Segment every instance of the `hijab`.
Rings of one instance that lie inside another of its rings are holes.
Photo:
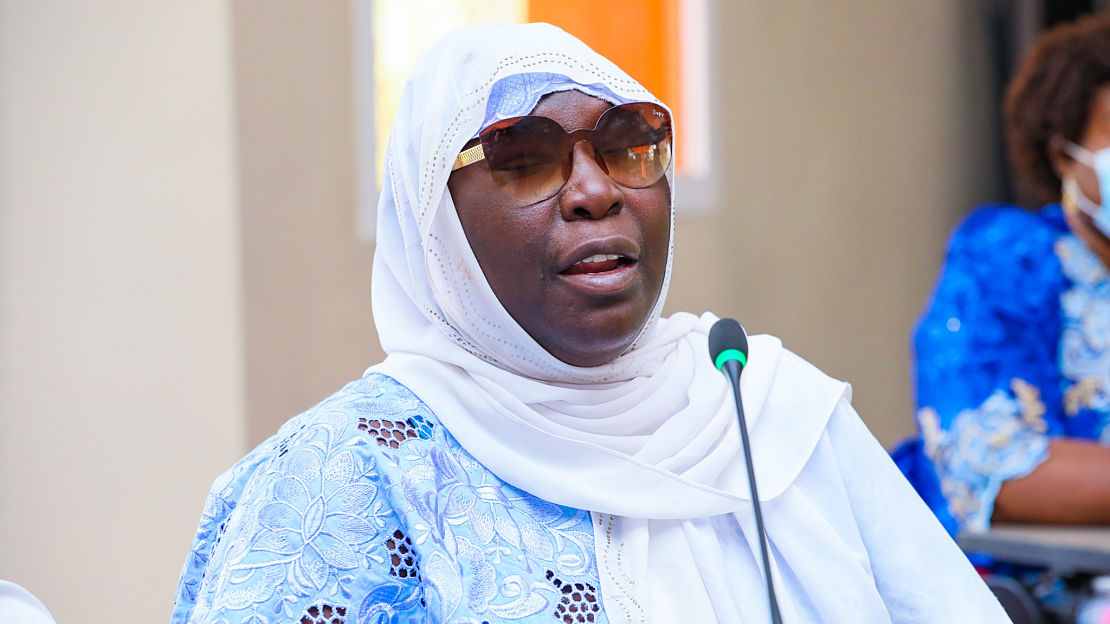
[[[738,621],[745,593],[719,588],[722,544],[741,539],[747,555],[758,552],[735,406],[729,385],[708,357],[707,333],[717,316],[680,313],[663,319],[661,312],[670,279],[674,236],[674,172],[666,174],[671,187],[671,242],[663,287],[647,322],[631,349],[607,364],[590,368],[574,367],[551,356],[510,317],[488,285],[463,232],[446,183],[459,150],[504,108],[505,94],[497,95],[491,111],[490,95],[504,84],[527,85],[529,78],[501,81],[521,74],[565,77],[569,89],[593,84],[593,94],[613,102],[659,100],[619,68],[561,29],[544,24],[474,26],[448,34],[421,57],[405,87],[389,140],[379,214],[372,284],[374,317],[387,360],[369,370],[395,377],[428,405],[463,448],[505,482],[556,504],[591,511],[603,598],[610,621],[642,621],[647,605],[628,587],[665,587],[672,600],[677,596],[686,614],[709,614],[719,622]],[[847,385],[827,377],[767,336],[753,336],[741,384],[761,499],[772,500],[790,487],[810,458],[833,411],[849,392]],[[668,611],[661,603],[651,606],[656,613]]]

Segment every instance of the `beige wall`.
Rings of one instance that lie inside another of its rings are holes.
[[[222,2],[75,1],[7,0],[0,4],[0,200],[2,212],[0,347],[2,361],[0,471],[0,576],[23,584],[42,599],[61,623],[164,621],[168,617],[178,574],[211,479],[243,453],[245,434],[243,346],[229,14]]]
[[[279,425],[380,358],[369,312],[370,249],[355,242],[351,2],[79,0],[0,0],[0,493],[0,576],[22,583],[44,599],[63,623],[165,619],[181,565],[211,479]],[[856,406],[886,444],[912,428],[907,334],[928,293],[949,227],[974,201],[989,199],[998,183],[989,143],[993,131],[979,3],[867,0],[833,3],[717,0],[715,99],[720,113],[718,161],[727,184],[715,213],[679,219],[676,273],[668,308],[736,315],[753,331],[777,333],[793,349],[856,387]]]
[[[241,197],[249,439],[254,444],[272,434],[282,422],[326,397],[346,382],[360,377],[366,367],[382,358],[370,313],[370,269],[373,249],[356,237],[354,140],[353,10],[349,2],[306,3],[300,0],[243,0],[232,3]]]
[[[847,2],[717,1],[717,101],[721,127],[718,159],[726,181],[717,213],[678,221],[675,279],[667,309],[710,310],[739,318],[752,333],[776,333],[787,346],[854,387],[854,404],[874,433],[888,446],[913,429],[908,334],[930,291],[949,228],[975,202],[996,199],[997,173],[992,165],[993,113],[990,107],[986,24],[980,3],[957,0],[942,2],[891,2],[887,0],[854,0]]]

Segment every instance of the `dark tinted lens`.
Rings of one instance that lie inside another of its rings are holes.
[[[599,121],[593,137],[594,147],[602,158],[611,177],[620,184],[633,188],[641,188],[652,185],[663,176],[671,160],[671,120],[665,109],[653,103],[631,103],[614,107],[605,112]]]
[[[534,116],[525,116],[496,123],[487,128],[480,136],[486,160],[494,180],[505,192],[518,200],[531,203],[550,197],[558,191],[566,180],[567,169],[566,165],[570,152],[567,135],[558,123],[546,117]]]

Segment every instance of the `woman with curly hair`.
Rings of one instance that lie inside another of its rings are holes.
[[[988,205],[975,210],[953,233],[933,300],[920,320],[914,337],[921,460],[913,472],[919,489],[949,530],[986,530],[992,520],[1039,523],[1110,523],[1110,208],[1110,15],[1102,14],[1056,28],[1039,39],[1023,61],[1005,96],[1004,119],[1012,170],[1023,187],[1048,205],[1034,212],[1007,205]]]

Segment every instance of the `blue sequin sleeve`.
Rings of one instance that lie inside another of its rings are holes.
[[[1047,458],[1048,435],[1061,432],[1060,377],[1056,359],[1060,333],[1060,294],[1066,284],[1054,248],[1064,223],[1050,211],[1032,213],[1010,206],[986,206],[972,213],[951,237],[946,258],[932,301],[918,323],[914,338],[918,411],[916,415],[925,453],[936,472],[947,509],[935,509],[942,518],[949,513],[963,529],[985,530],[989,525],[995,498],[1004,480],[1026,475]]]

